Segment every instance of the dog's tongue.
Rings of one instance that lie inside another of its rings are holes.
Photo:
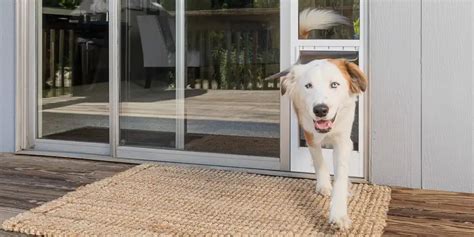
[[[333,123],[331,122],[333,121],[327,120],[320,120],[315,122],[315,127],[320,130],[325,130],[331,128],[332,128]]]

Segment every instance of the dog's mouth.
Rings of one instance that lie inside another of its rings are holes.
[[[321,119],[317,120],[314,120],[314,126],[317,132],[322,133],[328,133],[332,128],[334,124],[337,114],[330,120]]]

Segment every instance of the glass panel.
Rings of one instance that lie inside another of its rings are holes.
[[[358,58],[358,52],[350,51],[300,51],[300,57],[303,62],[308,62],[312,60],[320,59],[335,58],[345,58],[357,64],[359,63]],[[354,150],[357,151],[359,150],[359,103],[356,103],[355,117],[352,129],[351,138],[354,144]],[[305,147],[307,146],[303,133],[303,131],[300,127],[299,132],[300,142],[300,146]],[[328,146],[323,147],[330,149],[333,147]]]
[[[108,55],[109,51],[108,40],[108,11],[106,2],[96,1],[94,5],[91,1],[76,1],[42,0],[41,10],[42,27],[38,36],[43,45],[38,45],[41,55],[40,76],[38,82],[38,111],[37,132],[38,138],[105,143],[109,143],[109,111],[108,106],[109,102]]]
[[[310,32],[308,39],[359,39],[360,31],[360,0],[299,0],[299,12],[307,8],[313,8],[334,10],[335,12],[344,16],[353,24],[350,26],[344,25],[334,26],[329,29],[325,30],[314,30]]]
[[[187,0],[186,5],[187,65],[186,98],[185,102],[186,116],[185,150],[262,156],[279,157],[279,139],[280,95],[278,81],[263,81],[265,77],[279,72],[280,33],[279,18],[279,0],[262,1],[250,0],[241,1],[227,0],[216,1],[200,0]]]
[[[176,115],[175,42],[175,1],[127,0],[122,0],[121,21],[121,70],[120,113],[120,145],[165,148],[175,148],[176,131]]]

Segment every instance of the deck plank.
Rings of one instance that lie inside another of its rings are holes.
[[[25,210],[15,208],[11,208],[5,207],[0,206],[0,223],[25,211]],[[0,236],[3,237],[20,237],[27,236],[27,235],[16,233],[8,232],[1,230],[0,231]]]
[[[26,210],[14,208],[2,207],[0,207],[0,223],[1,223],[6,220],[21,213],[25,211]]]
[[[474,236],[474,194],[437,191],[392,187],[392,197],[388,214],[387,226],[385,229],[385,235],[390,236],[410,235],[413,236],[424,235],[447,236]]]
[[[0,154],[0,221],[23,211],[40,205],[45,202],[55,199],[83,185],[111,176],[134,166],[129,164],[69,159]],[[474,236],[474,194],[412,189],[392,187],[392,195],[385,234],[387,236],[398,236],[403,235],[410,236],[427,235],[450,236]],[[0,231],[0,236],[26,236],[19,234]]]
[[[62,196],[68,192],[72,191],[79,187],[110,176],[134,166],[129,164],[66,159],[17,155],[13,156],[6,154],[0,154],[0,207],[6,207],[24,209],[30,209],[46,202]]]

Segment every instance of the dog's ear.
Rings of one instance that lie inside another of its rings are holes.
[[[291,93],[296,83],[296,78],[299,73],[297,73],[303,69],[300,69],[304,66],[300,65],[295,65],[290,68],[288,73],[280,78],[280,82],[281,94],[283,95]]]
[[[294,80],[290,77],[291,75],[291,73],[290,73],[285,76],[281,77],[280,80],[281,94],[284,95],[285,95],[289,88],[290,90],[293,84],[291,81],[292,80]]]
[[[344,64],[347,71],[351,79],[350,83],[350,89],[352,93],[358,94],[366,91],[368,84],[368,80],[367,76],[363,73],[358,65],[352,62],[346,61],[348,60],[344,60]]]

